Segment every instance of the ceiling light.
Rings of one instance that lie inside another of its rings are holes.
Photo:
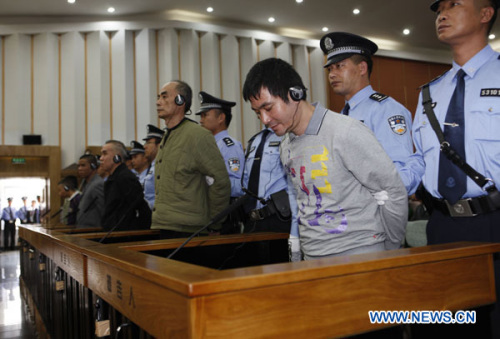
[[[114,13],[115,12],[115,8],[113,7],[109,7],[107,10],[108,13]]]
[[[67,0],[67,2],[71,4],[75,3],[75,0]]]
[[[213,7],[207,7],[206,11],[210,13],[214,11]]]
[[[296,0],[296,3],[301,3],[304,1],[302,0]]]
[[[353,14],[357,15],[360,14],[360,10],[356,8],[353,10]]]
[[[328,27],[323,27],[322,30],[323,32],[327,32],[328,31]]]
[[[268,21],[271,23],[275,22],[275,18],[274,17],[270,17],[269,16]]]
[[[410,29],[407,29],[407,28],[403,30],[403,34],[405,35],[409,35],[410,33]]]
[[[496,38],[495,34],[490,34],[489,37],[490,40],[494,40]]]

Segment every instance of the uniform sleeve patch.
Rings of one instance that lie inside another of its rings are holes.
[[[370,99],[380,102],[381,102],[387,99],[390,96],[388,96],[384,94],[379,93],[375,92],[377,93],[373,93],[370,97]]]
[[[228,161],[229,167],[232,172],[238,172],[240,168],[240,160],[237,158],[229,158]]]
[[[223,138],[223,140],[226,145],[227,146],[229,147],[234,145],[235,144],[231,138],[227,137]]]
[[[390,117],[388,120],[390,126],[393,132],[399,135],[402,135],[406,133],[407,129],[407,127],[405,119],[402,115],[397,115]]]

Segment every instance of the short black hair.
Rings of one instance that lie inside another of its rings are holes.
[[[76,177],[72,175],[71,175],[63,178],[58,184],[61,185],[65,186],[65,190],[67,188],[68,191],[76,189],[78,185],[78,181]]]
[[[232,119],[232,117],[231,108],[222,108],[217,110],[217,113],[220,114],[224,113],[225,115],[225,122],[226,128],[228,128]]]
[[[97,169],[99,165],[98,160],[97,162],[97,157],[91,154],[84,154],[79,158],[80,160],[82,159],[86,160],[89,164],[90,165],[94,164],[94,167],[91,169]]]
[[[301,78],[297,71],[288,63],[281,59],[275,58],[268,58],[257,63],[252,67],[247,75],[243,88],[243,97],[245,101],[258,97],[262,88],[266,88],[272,96],[280,97],[285,103],[288,103],[289,89],[292,87],[296,87],[305,88]],[[306,98],[306,94],[304,90],[304,101]]]
[[[363,61],[367,63],[368,71],[368,78],[370,78],[372,72],[373,66],[373,61],[371,57],[365,55],[355,54],[350,57],[353,62],[357,65]]]
[[[177,84],[175,88],[180,95],[182,95],[185,101],[185,113],[190,110],[192,103],[192,90],[190,86],[185,82],[181,80],[175,80],[171,81]]]

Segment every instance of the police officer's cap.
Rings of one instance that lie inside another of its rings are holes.
[[[11,197],[7,198],[7,201],[11,202],[13,199],[14,198]]]
[[[147,126],[147,135],[143,140],[147,141],[148,140],[153,138],[162,139],[165,132],[165,131],[153,125],[149,124]]]
[[[25,196],[24,195],[21,199],[24,201],[26,201],[28,198]]]
[[[439,4],[442,0],[436,0],[431,4],[430,9],[435,12],[438,10]],[[495,7],[494,9],[497,10],[500,6],[500,0],[494,0],[493,3]]]
[[[333,32],[327,34],[320,39],[320,46],[325,55],[327,55],[327,62],[324,67],[327,67],[332,64],[343,60],[357,54],[370,57],[378,51],[378,46],[370,40],[354,34],[342,32]]]
[[[217,98],[203,91],[199,92],[199,99],[201,103],[200,110],[195,115],[200,115],[201,113],[206,112],[212,109],[219,109],[223,110],[227,114],[231,114],[231,108],[237,104],[234,102],[228,101]]]
[[[144,154],[145,152],[143,145],[137,141],[133,140],[135,141],[131,141],[130,145],[131,147],[131,149],[129,153],[131,155],[142,153]]]

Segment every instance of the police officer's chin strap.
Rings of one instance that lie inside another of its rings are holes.
[[[212,218],[209,223],[204,226],[194,233],[188,238],[176,249],[166,258],[170,259],[191,240],[202,232],[206,230],[211,226],[219,222],[225,217],[244,204],[254,197],[254,196],[247,193],[249,192],[245,190],[246,194],[236,199],[232,204]],[[259,200],[261,199],[257,197]]]

